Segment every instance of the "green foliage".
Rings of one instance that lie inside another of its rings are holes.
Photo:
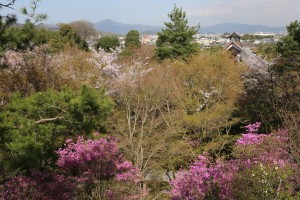
[[[300,55],[300,22],[296,20],[297,21],[291,22],[289,26],[287,26],[288,34],[287,36],[283,37],[282,41],[278,42],[277,46],[277,50],[281,55],[285,57],[295,55],[297,54]]]
[[[227,159],[232,157],[232,154],[235,143],[237,139],[237,136],[229,135],[224,135],[211,135],[204,138],[200,141],[195,140],[193,143],[194,147],[195,147],[194,152],[198,154],[203,152],[207,152],[210,156],[214,158],[214,159],[225,158]]]
[[[277,63],[273,66],[273,70],[277,73],[281,73],[281,74],[287,71],[292,71],[294,70],[299,72],[300,70],[300,22],[296,20],[296,21],[292,22],[287,26],[288,34],[287,36],[283,37],[281,41],[277,43],[277,51],[281,56]]]
[[[93,131],[105,131],[103,122],[110,111],[112,107],[112,103],[104,94],[103,90],[96,90],[85,86],[79,91],[73,91],[69,89],[65,89],[59,92],[53,91],[38,92],[24,98],[17,94],[14,95],[9,103],[1,108],[0,119],[1,119],[0,130],[2,131],[0,136],[1,142],[1,152],[0,157],[2,165],[8,172],[27,170],[34,168],[44,168],[54,163],[55,159],[55,150],[61,147],[66,138],[74,137],[79,134],[88,135]]]
[[[293,199],[296,197],[291,195],[294,192],[291,192],[293,187],[291,183],[288,179],[292,174],[292,170],[287,167],[281,169],[277,167],[271,166],[265,166],[261,164],[244,171],[237,174],[233,183],[233,198],[238,200],[251,199],[271,200],[274,199]]]
[[[35,29],[33,24],[29,22],[27,22],[21,27],[13,27],[7,30],[6,36],[11,37],[11,38],[9,42],[9,49],[20,50],[25,50],[29,48],[33,48],[34,43],[33,42],[35,35]],[[40,45],[38,44],[37,44],[35,45]]]
[[[7,44],[7,49],[13,49],[11,50],[21,51],[31,49],[35,46],[36,46],[47,43],[50,39],[52,36],[52,31],[50,31],[43,29],[39,29],[35,28],[33,24],[30,22],[26,22],[23,26],[12,27],[6,30],[5,35],[8,41]]]
[[[16,17],[13,15],[8,15],[8,16],[4,18],[4,17],[0,15],[0,57],[6,48],[7,50],[7,45],[11,39],[9,35],[6,34],[6,30],[12,25],[16,23]]]
[[[182,8],[177,8],[175,4],[173,11],[167,15],[171,18],[171,22],[165,22],[166,29],[162,29],[162,32],[158,33],[158,39],[156,43],[157,47],[156,54],[159,59],[164,59],[169,58],[173,59],[176,58],[180,58],[185,59],[192,54],[197,52],[199,48],[198,44],[193,43],[193,36],[199,31],[200,25],[193,27],[188,27],[188,21],[186,18],[186,13],[182,11]]]
[[[177,102],[184,111],[182,118],[182,122],[189,133],[195,135],[195,138],[201,139],[212,134],[228,133],[232,125],[236,123],[238,119],[232,117],[232,113],[235,109],[235,104],[243,87],[243,81],[240,74],[244,71],[243,67],[238,65],[226,54],[222,51],[212,52],[206,51],[198,55],[191,57],[188,62],[183,61],[174,63],[176,71],[176,76],[179,81],[177,89],[178,93]]]
[[[140,47],[141,45],[141,43],[139,39],[139,32],[136,30],[130,30],[127,34],[125,38],[125,47],[128,48]]]
[[[96,44],[95,45],[95,49],[98,50],[99,48],[104,49],[105,52],[111,52],[111,50],[114,50],[121,45],[120,44],[118,37],[115,35],[106,35],[108,36],[104,36],[97,40]]]
[[[255,52],[256,52],[256,54],[261,56],[264,59],[268,61],[271,61],[277,58],[278,54],[276,48],[276,44],[259,44]]]
[[[36,13],[36,11],[38,7],[38,3],[42,1],[43,0],[31,0],[29,7],[29,9],[26,7],[21,8],[21,10],[20,12],[24,15],[28,17],[26,20],[28,22],[33,22],[31,23],[35,24],[39,22],[43,21],[47,19],[47,14],[43,13]]]
[[[300,98],[300,86],[299,88],[300,80],[300,22],[296,20],[296,21],[290,23],[287,27],[288,35],[283,38],[277,45],[277,50],[280,55],[275,64],[271,67],[272,71],[276,77],[273,82],[275,86],[273,95],[276,97],[276,102],[275,107],[282,113],[280,115],[299,114],[300,110],[300,104],[299,106]]]
[[[65,43],[66,42],[72,46],[76,45],[81,49],[88,51],[88,44],[86,42],[70,25],[66,24],[61,24],[60,26],[59,33],[63,38]]]
[[[242,37],[243,40],[251,40],[249,41],[260,40],[266,38],[273,38],[273,36],[271,35],[262,36],[258,35],[248,34],[244,34]]]
[[[30,2],[29,9],[25,6],[19,10],[19,9],[14,8],[14,3],[15,5],[16,0],[8,0],[4,3],[5,2],[0,2],[0,9],[2,8],[6,8],[20,12],[22,14],[27,17],[25,21],[27,22],[31,22],[35,23],[40,22],[46,19],[47,19],[47,15],[44,13],[36,13],[36,11],[38,7],[38,3],[42,1],[43,0],[31,0]],[[1,14],[0,17],[2,17]],[[9,16],[8,14],[7,18]]]
[[[34,18],[34,23],[42,21],[46,19],[48,15],[40,13],[36,13],[38,3],[42,0],[32,0],[30,3],[30,8],[23,7],[20,11],[22,14],[28,17],[25,22],[25,25],[20,29],[21,28],[13,29],[15,28],[10,29],[11,25],[15,24],[17,20],[17,19],[15,15],[9,14],[5,16],[0,15],[0,58],[3,53],[3,52],[8,49],[15,48],[19,48],[21,47],[22,49],[27,48],[33,36],[33,25],[30,20]],[[13,6],[16,0],[9,0],[11,1],[6,1],[6,3],[1,3],[0,5],[0,9],[3,8],[8,8],[14,10],[16,10]],[[17,30],[17,32],[14,31]]]
[[[0,45],[0,52],[8,49],[18,51],[32,50],[35,47],[44,44],[48,44],[50,48],[50,51],[55,52],[60,52],[67,45],[72,46],[76,46],[83,50],[88,51],[88,46],[85,40],[75,31],[68,25],[62,25],[59,31],[48,30],[41,28],[37,28],[30,22],[26,22],[24,25],[20,26],[9,27],[6,23],[2,22],[3,29],[1,29],[0,34],[0,41],[2,41]]]

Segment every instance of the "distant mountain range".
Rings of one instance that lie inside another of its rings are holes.
[[[276,32],[274,33],[287,32],[286,27],[273,27],[262,25],[252,25],[246,24],[228,23],[221,23],[223,24],[219,24],[212,26],[204,27],[200,28],[200,32],[203,33],[221,33],[228,32],[230,33],[236,31],[236,32],[245,34],[246,33],[266,32]]]
[[[284,27],[273,27],[261,25],[238,24],[236,23],[221,23],[223,24],[218,24],[213,26],[203,27],[200,28],[199,32],[202,33],[221,33],[228,32],[230,33],[235,31],[239,33],[245,33],[268,32],[286,32],[286,28]],[[94,24],[95,27],[97,31],[102,32],[109,32],[111,33],[125,35],[128,31],[133,30],[137,30],[142,34],[146,33],[147,34],[154,34],[161,31],[162,27],[157,26],[153,26],[138,24],[125,24],[113,21],[114,20],[107,19]]]
[[[153,26],[137,24],[125,24],[113,21],[114,20],[107,19],[94,24],[95,27],[97,31],[102,32],[109,32],[111,33],[124,35],[128,33],[128,31],[133,30],[137,30],[141,33],[145,32],[152,33],[156,33],[161,31],[161,27],[157,26]]]

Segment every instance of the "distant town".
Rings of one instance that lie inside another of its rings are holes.
[[[269,44],[276,43],[279,39],[287,34],[286,27],[272,27],[260,25],[239,24],[233,23],[224,23],[212,26],[206,27],[201,27],[198,34],[194,36],[196,42],[200,44],[201,48],[210,48],[214,46],[222,46],[226,45],[229,41],[228,36],[234,32],[238,33],[241,37],[241,42],[245,45],[251,47],[261,44]],[[125,24],[113,21],[114,20],[107,19],[93,24],[99,35],[95,37],[90,38],[87,42],[91,45],[93,45],[95,41],[103,36],[113,34],[118,35],[119,40],[122,46],[125,42],[125,36],[129,30],[136,30],[140,32],[140,39],[141,43],[146,44],[151,44],[155,45],[156,41],[158,37],[157,33],[160,32],[163,27],[155,26],[129,24]],[[58,25],[41,25],[50,29],[59,29]]]

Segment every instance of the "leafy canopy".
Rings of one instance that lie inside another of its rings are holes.
[[[69,137],[79,134],[89,135],[93,131],[104,131],[104,126],[103,122],[111,109],[112,104],[108,97],[105,96],[103,90],[98,91],[94,89],[85,86],[79,91],[74,91],[67,89],[59,92],[50,90],[43,92],[37,92],[25,98],[21,98],[19,94],[12,97],[10,102],[1,108],[0,117],[0,128],[1,132],[0,139],[1,143],[0,148],[0,167],[4,167],[9,172],[17,170],[28,170],[32,168],[44,168],[47,164],[52,164],[55,157],[54,151],[62,146],[64,140]]]
[[[158,39],[156,45],[157,45],[156,54],[159,59],[164,59],[169,58],[174,59],[179,58],[186,59],[190,55],[198,51],[198,45],[195,43],[193,43],[193,36],[199,31],[200,25],[193,27],[188,27],[188,21],[186,18],[186,13],[182,11],[182,8],[177,8],[175,4],[173,11],[168,15],[172,22],[165,22],[166,28],[162,29],[162,32],[158,33]]]
[[[60,24],[59,31],[60,35],[64,38],[65,38],[66,42],[67,42],[72,46],[76,45],[81,49],[88,51],[88,45],[86,41],[81,37],[79,33],[72,28],[71,25],[67,24]]]
[[[129,48],[134,47],[140,47],[141,45],[141,43],[139,39],[139,32],[136,30],[130,30],[127,34],[125,40],[125,47]]]
[[[277,51],[283,56],[289,56],[293,54],[300,54],[300,22],[296,20],[297,21],[292,22],[287,26],[288,34],[288,35],[281,40],[277,45]]]
[[[115,35],[106,35],[108,36],[104,36],[97,40],[96,44],[95,45],[95,49],[98,50],[100,48],[104,50],[106,52],[110,52],[120,46],[120,43],[118,37]]]
[[[274,67],[272,68],[277,72],[284,73],[282,72],[294,70],[299,71],[300,69],[300,22],[296,20],[296,21],[292,22],[287,26],[287,30],[288,32],[287,36],[283,37],[281,41],[277,43],[277,51],[281,56]]]

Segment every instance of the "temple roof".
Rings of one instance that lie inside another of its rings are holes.
[[[235,32],[237,31],[234,32],[230,35],[227,37],[232,40],[236,40],[240,41],[241,37],[238,33]]]
[[[241,52],[243,50],[243,46],[240,41],[237,41],[233,40],[231,41],[227,44],[226,45],[224,48],[226,49],[224,50],[232,50],[234,49],[237,54]]]

